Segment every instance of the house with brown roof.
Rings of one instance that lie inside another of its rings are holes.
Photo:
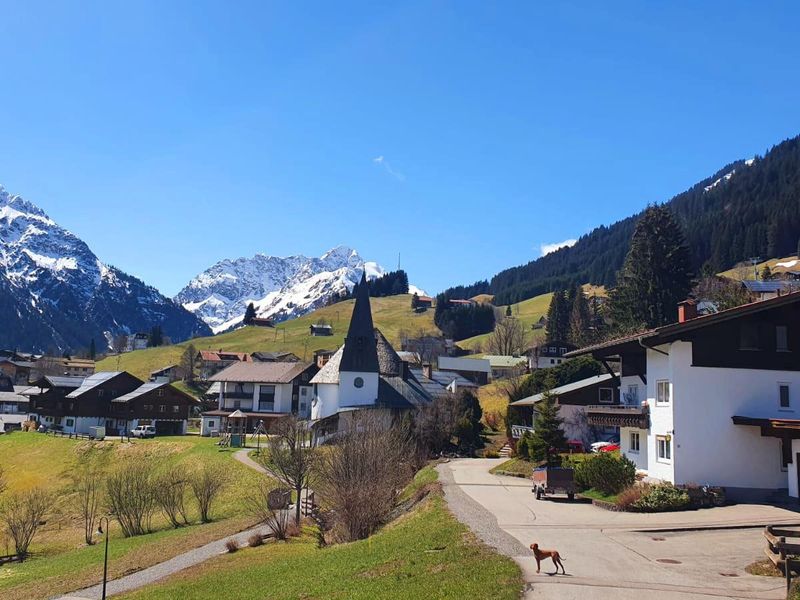
[[[205,350],[200,350],[197,356],[197,362],[199,366],[200,375],[200,379],[204,381],[208,380],[215,374],[235,363],[242,362],[247,362],[252,360],[248,353]]]
[[[318,369],[315,364],[301,361],[290,362],[237,362],[211,377],[209,381],[220,384],[217,400],[217,409],[201,413],[201,435],[207,436],[226,431],[230,414],[238,410],[246,417],[245,430],[249,433],[255,429],[260,421],[268,431],[270,422],[290,414],[295,414],[302,418],[308,418],[311,410],[312,392],[310,381]]]
[[[693,300],[679,304],[678,322],[582,348],[564,356],[590,355],[605,365],[611,375],[619,368],[619,376],[615,383],[621,402],[586,406],[589,425],[618,428],[621,450],[648,479],[674,483],[725,486],[729,497],[766,499],[781,491],[797,498],[800,475],[800,291],[706,315],[699,315]]]

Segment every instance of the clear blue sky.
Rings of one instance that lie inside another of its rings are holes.
[[[171,294],[216,260],[257,253],[318,255],[338,243],[356,247],[364,257],[394,268],[399,251],[412,282],[431,292],[484,277],[539,256],[541,245],[575,237],[680,192],[733,159],[747,158],[800,131],[800,2],[673,2],[399,2],[395,3],[139,2],[0,2],[0,183],[41,205],[53,218],[86,240],[99,257]]]

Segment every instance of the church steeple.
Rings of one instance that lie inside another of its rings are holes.
[[[365,271],[357,288],[355,303],[347,335],[345,341],[339,372],[379,373],[379,367],[373,321],[372,319],[368,285]]]

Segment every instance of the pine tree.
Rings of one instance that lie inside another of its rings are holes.
[[[252,302],[248,304],[243,320],[244,325],[251,325],[256,317],[256,310]]]
[[[483,430],[483,426],[481,422],[483,412],[478,399],[476,395],[468,390],[462,392],[458,402],[458,415],[455,434],[459,441],[459,448],[465,452],[472,452],[482,444],[481,435]]]
[[[411,307],[412,311],[415,311],[419,306],[419,297],[417,293],[414,293],[411,300]]]
[[[160,324],[152,327],[149,338],[148,343],[148,347],[158,347],[163,345],[163,335],[162,330]]]
[[[547,342],[567,340],[569,335],[569,319],[570,309],[563,291],[556,291],[553,295],[548,311],[547,320]]]
[[[573,301],[570,317],[570,330],[569,341],[577,346],[581,346],[587,343],[591,322],[591,316],[588,302],[582,290],[578,289]]]
[[[508,305],[507,305],[505,314],[507,317],[511,317],[512,315],[512,309],[510,304]]]
[[[760,275],[760,279],[763,281],[768,281],[772,279],[772,275],[770,267],[766,264],[765,264],[761,270]]]
[[[549,391],[544,393],[542,400],[536,404],[536,414],[533,427],[534,430],[529,441],[529,456],[536,461],[546,461],[547,466],[558,466],[560,462],[560,452],[566,449],[566,439],[561,428],[563,421],[559,416],[559,408],[554,397]]]
[[[95,340],[96,339],[92,338],[90,343],[89,352],[89,357],[91,360],[95,360],[96,356],[96,345]]]
[[[655,205],[649,207],[636,225],[629,250],[617,279],[617,287],[610,294],[612,315],[616,327],[623,330],[644,327],[652,328],[676,321],[678,303],[686,298],[691,288],[689,253],[680,227],[666,207]]]

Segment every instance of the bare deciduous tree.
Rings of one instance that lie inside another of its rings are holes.
[[[280,420],[271,427],[267,443],[267,452],[260,457],[259,461],[266,470],[276,479],[294,491],[297,499],[295,510],[295,521],[299,525],[301,516],[301,495],[304,488],[308,487],[317,454],[311,443],[311,436],[306,422],[298,420],[295,416],[289,416]]]
[[[128,340],[128,336],[123,334],[115,336],[112,341],[112,350],[117,354],[121,354],[127,350]]]
[[[73,479],[74,484],[78,497],[81,513],[84,523],[84,529],[85,541],[88,546],[94,543],[93,536],[103,492],[102,485],[102,474],[95,466],[86,466],[77,472]]]
[[[718,311],[724,310],[745,304],[749,302],[748,292],[740,282],[733,281],[712,275],[701,278],[693,291],[693,295],[700,300],[705,300],[711,303],[709,307],[713,310]]]
[[[194,345],[190,343],[182,353],[179,365],[179,369],[181,377],[184,381],[191,383],[194,381],[196,372],[197,362],[197,357],[198,353]]]
[[[512,316],[508,316],[502,317],[498,316],[494,330],[489,336],[487,343],[488,352],[491,354],[507,356],[513,356],[522,354],[526,350],[527,336],[527,331],[524,325],[516,318]]]
[[[7,487],[7,480],[5,474],[5,472],[2,466],[0,466],[0,495],[2,495],[6,489]]]
[[[381,414],[364,410],[353,414],[349,427],[337,437],[336,442],[320,456],[319,467],[320,491],[334,516],[333,533],[337,540],[350,541],[366,538],[387,520],[403,487],[412,477],[413,444],[407,428],[387,423]]]
[[[126,537],[140,535],[150,532],[152,517],[157,507],[154,490],[154,479],[151,474],[152,466],[146,461],[131,461],[109,474],[106,483],[108,508],[110,513],[114,515]]]
[[[222,465],[211,463],[204,463],[191,474],[189,481],[192,492],[197,502],[201,521],[206,523],[211,521],[211,511],[214,502],[227,483],[228,478],[227,473]]]
[[[17,492],[11,495],[5,500],[0,517],[8,534],[14,542],[15,552],[21,560],[27,557],[30,545],[36,533],[45,520],[53,505],[53,497],[47,492],[39,487],[22,492]]]
[[[155,500],[167,517],[173,527],[177,528],[184,524],[188,524],[188,517],[185,505],[185,498],[189,484],[185,467],[179,464],[175,464],[165,468],[155,477],[154,488]]]
[[[430,455],[437,455],[451,446],[451,442],[459,415],[458,411],[459,403],[455,394],[449,393],[421,407],[414,415],[413,433],[420,450]]]

